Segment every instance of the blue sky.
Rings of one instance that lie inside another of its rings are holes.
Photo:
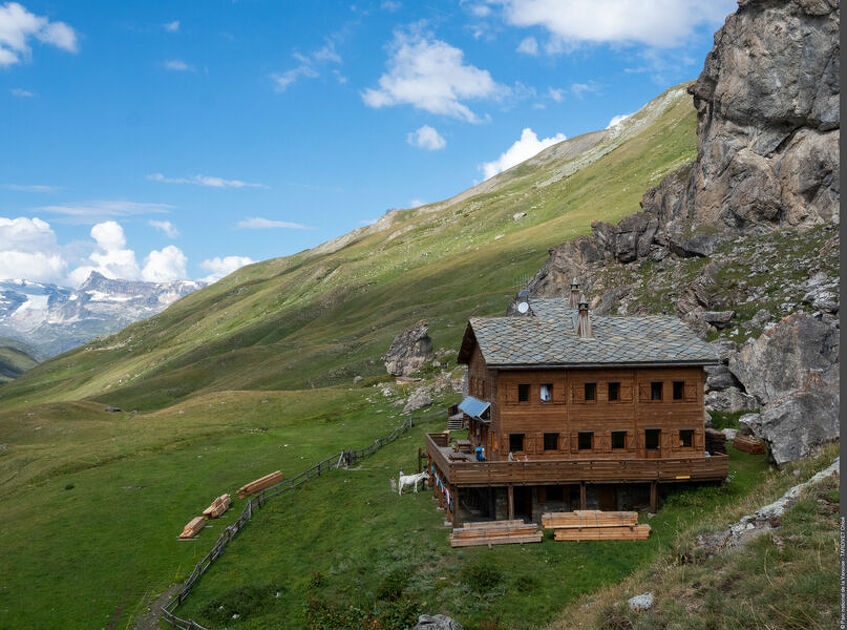
[[[615,116],[631,113],[663,90],[699,75],[714,32],[736,5],[733,0],[529,0],[309,2],[255,0],[192,2],[0,2],[0,275],[74,285],[96,269],[110,276],[154,280],[214,278],[246,262],[295,253],[372,221],[391,208],[404,208],[449,197],[557,140],[606,127]]]

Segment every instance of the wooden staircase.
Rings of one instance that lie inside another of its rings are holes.
[[[459,413],[448,417],[447,429],[450,431],[455,431],[462,430],[463,418],[463,413]]]

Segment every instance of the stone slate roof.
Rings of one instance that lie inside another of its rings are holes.
[[[702,341],[678,318],[666,316],[591,316],[593,339],[579,338],[576,333],[577,310],[569,307],[566,299],[532,299],[530,304],[533,315],[489,318],[470,318],[467,336],[473,334],[488,366],[651,364],[712,364],[718,362],[717,355],[711,346]]]

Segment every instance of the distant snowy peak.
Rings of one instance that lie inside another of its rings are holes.
[[[86,281],[77,289],[19,279],[0,280],[0,335],[18,339],[32,346],[44,355],[53,355],[81,344],[95,337],[117,331],[135,321],[154,315],[182,297],[206,285],[202,282],[182,281],[159,283],[112,279],[93,271]]]

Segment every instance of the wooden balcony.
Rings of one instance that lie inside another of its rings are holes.
[[[582,459],[560,460],[540,460],[524,462],[500,462],[452,461],[447,457],[452,451],[445,442],[445,434],[426,434],[426,449],[435,465],[445,477],[449,485],[462,487],[489,486],[562,484],[583,482],[596,483],[608,483],[718,481],[725,479],[728,473],[728,456],[719,454],[708,457],[651,459],[594,460]]]

